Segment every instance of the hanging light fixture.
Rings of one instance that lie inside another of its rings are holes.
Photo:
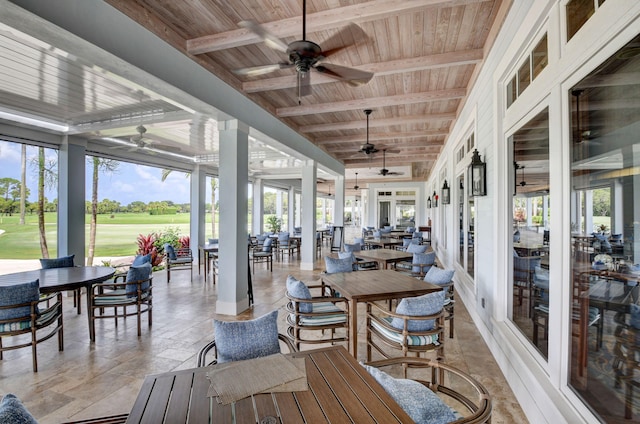
[[[434,202],[434,207],[437,208],[438,206],[438,196],[435,190],[434,191],[432,197],[432,198]]]
[[[429,196],[427,200],[427,208],[431,210],[432,204],[431,196]]]
[[[446,179],[445,178],[444,183],[442,189],[442,204],[445,205],[450,203],[450,189]]]
[[[471,163],[469,166],[469,179],[471,182],[471,196],[486,196],[486,163],[482,161],[477,149],[474,149]]]

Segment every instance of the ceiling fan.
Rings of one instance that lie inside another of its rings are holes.
[[[264,40],[267,46],[287,54],[288,62],[237,69],[233,72],[237,74],[249,76],[260,75],[275,71],[279,69],[285,69],[295,67],[297,75],[297,90],[299,103],[301,97],[311,95],[310,73],[312,69],[329,77],[347,82],[353,85],[365,84],[373,77],[373,73],[347,67],[323,62],[328,57],[348,47],[348,45],[340,45],[344,39],[351,40],[350,46],[368,38],[362,29],[353,23],[343,29],[326,41],[325,46],[339,46],[324,50],[317,44],[306,39],[306,0],[303,0],[302,31],[302,40],[297,40],[287,44],[253,21],[242,21],[239,25],[253,32]]]
[[[401,175],[404,173],[389,171],[386,167],[386,153],[387,149],[382,149],[383,155],[383,167],[380,171],[378,175],[386,176],[389,175]]]
[[[379,151],[374,145],[369,142],[369,117],[373,110],[369,109],[365,109],[364,112],[366,116],[366,122],[367,120],[366,129],[366,143],[362,145],[361,146],[359,151],[365,154],[366,155],[370,155]]]
[[[358,172],[355,172],[355,184],[352,189],[355,190],[359,190],[361,189],[366,190],[369,188],[366,188],[358,186]]]
[[[147,138],[143,135],[148,131],[144,125],[140,125],[136,127],[137,134],[129,138],[130,142],[134,144],[138,148],[144,148],[153,143],[153,140]]]

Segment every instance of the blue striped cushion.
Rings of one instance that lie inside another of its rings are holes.
[[[433,335],[419,336],[407,336],[407,345],[412,346],[424,346],[433,344],[437,346],[440,344],[438,340],[438,334]],[[403,343],[403,336],[401,330],[400,332],[392,331],[381,325],[375,321],[370,322],[374,328],[381,333],[386,337],[391,340],[398,343]],[[391,324],[392,319],[389,317],[385,317],[384,320]]]
[[[332,302],[324,302],[320,303],[314,303],[312,312],[317,313],[328,313],[335,312],[335,314],[315,317],[305,316],[300,316],[299,319],[300,324],[308,326],[318,326],[342,323],[346,322],[347,317],[343,310],[337,307]],[[291,318],[295,322],[295,317],[292,313]]]

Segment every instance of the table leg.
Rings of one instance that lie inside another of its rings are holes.
[[[89,292],[92,288],[91,289],[91,284],[85,286],[86,296],[86,308],[88,320],[89,332],[90,337],[90,341],[95,342],[95,335],[93,331],[92,330],[92,326],[91,317],[93,312],[91,308],[90,294]],[[80,300],[82,299],[78,298],[78,302],[82,301]]]
[[[351,321],[349,325],[349,342],[351,354],[358,360],[357,332],[358,334],[357,323],[358,322],[357,315],[357,301],[351,299],[349,307],[349,317]]]
[[[207,280],[208,272],[209,256],[209,252],[205,250],[203,255],[204,257],[204,281],[206,284]]]

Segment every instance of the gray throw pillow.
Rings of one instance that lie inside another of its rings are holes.
[[[13,424],[37,424],[36,420],[29,412],[15,395],[9,393],[5,395],[0,404],[0,423]]]
[[[170,243],[169,245],[168,243],[164,245],[164,248],[167,255],[170,260],[176,260],[177,258],[177,256],[174,248]]]
[[[138,266],[131,265],[127,273],[126,282],[134,282],[142,280],[148,280],[150,276],[152,271],[152,267],[150,262],[148,262]],[[135,297],[137,294],[137,284],[127,284],[125,288],[126,288],[126,292],[129,297]],[[150,281],[146,281],[141,284],[141,289],[146,290],[150,285]]]
[[[374,367],[364,365],[365,368],[385,390],[402,408],[411,418],[417,424],[444,424],[452,422],[456,420],[456,416],[449,406],[446,405],[440,397],[430,389],[417,381],[406,379],[397,379],[384,372]]]
[[[336,259],[329,256],[325,256],[325,264],[326,272],[329,273],[350,272],[353,271],[353,262],[351,254],[348,258]]]
[[[425,253],[428,247],[427,245],[421,245],[413,243],[410,243],[406,250],[409,253]]]
[[[137,255],[134,259],[132,263],[132,266],[138,266],[142,265],[146,263],[150,263],[151,261],[151,253],[144,255]]]
[[[296,298],[303,299],[311,299],[312,296],[307,286],[303,282],[298,280],[290,274],[287,278],[286,283],[287,292],[292,296]],[[308,313],[312,312],[312,304],[308,302],[300,302],[299,310],[303,313]]]
[[[7,286],[0,286],[0,306],[4,306],[13,305],[35,301],[39,300],[39,279],[34,280],[34,281]],[[31,311],[29,306],[9,309],[0,309],[0,320],[5,320],[25,317],[29,321]]]
[[[74,255],[71,255],[62,257],[48,259],[42,258],[40,260],[41,268],[44,269],[71,267],[75,266],[74,265]]]
[[[396,313],[404,315],[415,316],[426,316],[435,314],[441,311],[444,305],[444,291],[439,291],[416,297],[402,299],[396,308]],[[408,320],[408,331],[428,331],[433,329],[435,324],[434,320]],[[404,321],[399,318],[393,318],[391,325],[401,331],[404,327]]]
[[[427,273],[424,278],[424,281],[429,283],[441,285],[451,282],[454,274],[454,270],[449,270],[441,269],[436,267],[432,267]]]
[[[275,310],[256,319],[247,321],[239,321],[227,322],[214,320],[214,326],[217,355],[217,361],[220,363],[233,361],[253,359],[270,355],[280,353],[277,324],[278,310]]]

